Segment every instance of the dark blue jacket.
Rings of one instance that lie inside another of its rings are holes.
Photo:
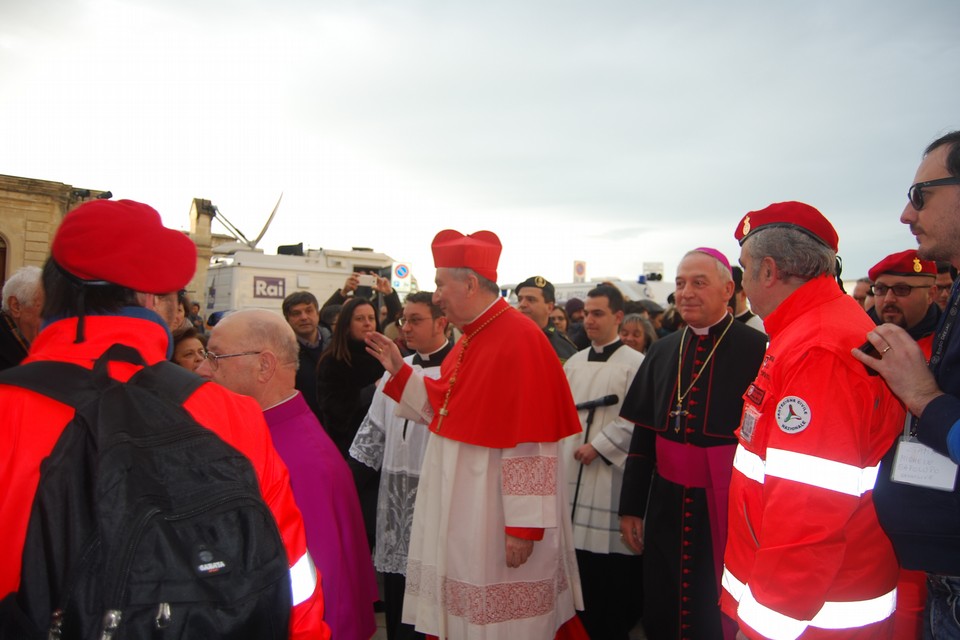
[[[874,500],[880,521],[893,543],[902,566],[908,569],[920,570],[943,575],[960,576],[960,482],[952,492],[891,482],[890,476],[896,444],[883,460],[874,493]],[[943,395],[928,404],[916,425],[916,435],[921,442],[957,462],[960,451],[960,342],[960,323],[954,321],[948,329],[945,325],[960,315],[960,300],[955,286],[946,312],[941,317],[934,340],[930,365]]]

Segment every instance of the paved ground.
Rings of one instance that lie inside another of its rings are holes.
[[[378,628],[372,640],[386,640],[387,636],[384,627],[384,613],[377,613],[376,615]],[[646,640],[646,637],[640,625],[638,625],[630,634],[630,640]]]
[[[373,640],[386,640],[387,636],[384,626],[384,613],[381,612],[376,614],[377,624],[377,630],[372,639]]]

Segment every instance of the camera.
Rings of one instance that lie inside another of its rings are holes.
[[[358,286],[363,287],[368,287],[375,288],[377,285],[377,279],[375,275],[367,274],[360,274],[358,277]]]

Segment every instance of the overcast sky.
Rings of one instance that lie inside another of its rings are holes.
[[[686,249],[714,245],[736,260],[735,226],[743,214],[782,200],[802,200],[821,209],[839,230],[845,277],[856,278],[885,255],[916,245],[898,218],[924,145],[946,131],[960,128],[960,4],[957,0],[756,2],[540,1],[188,0],[0,0],[0,173],[111,191],[156,206],[170,227],[187,228],[191,198],[208,198],[250,237],[256,236],[281,192],[284,201],[261,247],[272,254],[280,243],[339,249],[364,245],[410,263],[423,288],[432,288],[431,239],[439,229],[492,230],[502,238],[501,284],[540,274],[556,282],[571,281],[573,260],[586,260],[588,277],[636,278],[645,262],[663,262],[669,279]]]

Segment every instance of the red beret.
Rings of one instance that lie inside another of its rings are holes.
[[[875,281],[878,276],[885,274],[916,276],[924,276],[937,277],[937,271],[936,262],[919,259],[916,248],[900,252],[889,255],[870,269],[868,275],[871,281]]]
[[[804,232],[834,251],[838,252],[838,235],[831,223],[815,207],[799,202],[785,202],[772,204],[764,209],[746,214],[739,223],[735,232],[735,237],[741,245],[751,234],[760,229],[768,226],[791,227]]]
[[[436,235],[432,243],[432,250],[436,268],[469,268],[485,278],[495,283],[497,279],[497,265],[502,248],[499,238],[492,231],[479,231],[465,236],[457,231],[448,229],[440,232]]]
[[[83,281],[104,281],[141,292],[162,294],[186,288],[196,270],[197,252],[194,242],[182,232],[165,228],[158,213],[151,206],[128,200],[93,200],[80,205],[65,216],[55,235],[52,245],[52,258],[65,270]]]

